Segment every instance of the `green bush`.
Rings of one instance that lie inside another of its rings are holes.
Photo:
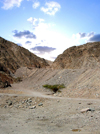
[[[55,92],[59,91],[59,89],[65,88],[64,84],[51,85],[45,84],[47,85],[43,85],[44,88],[50,89],[54,92],[57,93]]]

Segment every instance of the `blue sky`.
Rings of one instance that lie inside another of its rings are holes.
[[[55,1],[47,0],[0,0],[0,36],[6,39],[16,43],[21,46],[27,49],[28,49],[35,54],[41,57],[49,60],[53,60],[66,49],[72,46],[77,45],[86,44],[84,43],[91,42],[100,41],[100,33],[99,29],[100,21],[100,0],[53,0]]]

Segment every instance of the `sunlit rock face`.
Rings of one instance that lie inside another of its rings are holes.
[[[53,68],[62,69],[60,68],[72,69],[87,68],[89,68],[100,67],[100,42],[95,42],[93,43],[89,43],[79,46],[74,46],[64,51],[63,54],[59,55],[56,59],[53,64]]]

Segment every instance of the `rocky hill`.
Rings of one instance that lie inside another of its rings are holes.
[[[6,40],[1,37],[0,38],[0,87],[5,87],[3,86],[9,85],[9,83],[13,82],[13,78],[12,74],[15,73],[16,70],[21,67],[30,67],[28,68],[32,67],[39,68],[44,68],[48,66],[49,66],[49,65],[46,60],[36,56],[36,55],[30,52],[26,49],[17,45],[14,43]]]
[[[100,67],[100,42],[97,42],[93,43],[89,43],[79,46],[74,46],[70,48],[69,48],[62,53],[64,54],[59,55],[56,60],[55,60],[53,64],[53,68],[60,69],[64,68],[69,69],[73,69],[88,68]]]
[[[14,43],[6,40],[0,37],[0,63],[6,67],[8,69],[13,72],[15,72],[17,68],[18,69],[20,67],[26,66],[27,67],[33,67],[40,68],[48,66],[48,62],[47,64],[46,60],[36,56],[36,55],[30,52],[26,49],[17,45]]]

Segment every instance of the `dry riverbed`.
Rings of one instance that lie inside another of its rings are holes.
[[[48,98],[43,97],[29,96],[21,96],[15,95],[11,96],[5,95],[1,95],[0,98],[0,134],[69,134],[73,133],[90,134],[100,134],[100,100],[92,99],[91,100],[85,99],[76,99],[56,97],[52,97],[48,96]],[[82,113],[81,110],[85,108],[91,109]]]

